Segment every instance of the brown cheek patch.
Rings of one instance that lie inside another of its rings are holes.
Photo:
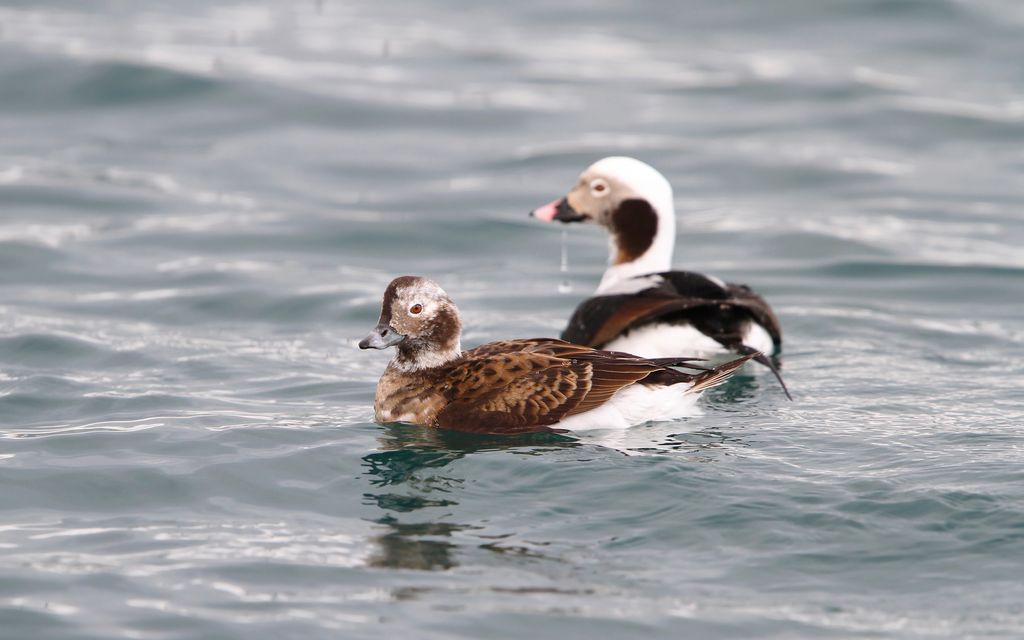
[[[448,307],[442,307],[436,316],[431,320],[430,324],[423,332],[431,344],[441,346],[446,346],[455,342],[459,337],[461,329],[458,317]]]
[[[621,264],[633,261],[645,253],[652,245],[658,226],[657,215],[653,208],[646,200],[638,199],[630,199],[622,202],[611,216],[611,226],[618,249],[615,264]]]

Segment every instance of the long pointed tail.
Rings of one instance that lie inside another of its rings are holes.
[[[736,370],[749,360],[754,359],[763,354],[757,350],[741,357],[710,369],[702,373],[695,375],[693,379],[693,385],[686,391],[689,393],[697,393],[721,384],[734,374]]]
[[[647,358],[646,360],[650,361],[662,366],[671,367],[678,367],[695,370],[704,371],[712,371],[710,367],[694,364],[696,362],[705,362],[706,358],[686,357],[668,357],[664,358]]]
[[[776,365],[771,358],[760,352],[748,346],[740,344],[736,347],[736,351],[741,354],[747,355],[751,355],[755,361],[769,368],[776,378],[785,394],[788,400],[792,401],[793,399]]]

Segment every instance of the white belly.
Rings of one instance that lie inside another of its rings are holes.
[[[688,324],[651,324],[631,331],[614,339],[603,347],[606,350],[619,351],[647,358],[682,357],[705,357],[728,352],[721,344]],[[769,355],[773,354],[774,346],[770,334],[758,324],[751,322],[743,339],[744,344]]]
[[[637,384],[622,389],[615,394],[604,404],[594,409],[562,420],[554,427],[574,430],[597,429],[622,429],[652,421],[666,421],[701,414],[696,402],[701,393],[690,393],[691,383],[681,383],[667,387],[654,387]]]

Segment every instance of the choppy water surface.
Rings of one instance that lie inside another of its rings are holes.
[[[1024,276],[1024,10],[1013,0],[526,2],[7,2],[0,5],[0,636],[12,638],[626,638],[992,638],[1024,636],[1024,438],[1021,434]],[[387,356],[354,349],[377,316],[380,292],[393,276],[410,272],[438,278],[464,309],[468,343],[555,333],[602,272],[606,239],[594,228],[569,233],[571,294],[559,294],[560,232],[526,219],[527,210],[564,192],[587,163],[609,153],[635,154],[663,170],[676,187],[680,227],[676,264],[752,285],[774,302],[787,332],[785,372],[797,401],[786,402],[768,376],[752,371],[708,396],[704,416],[612,434],[499,440],[372,424],[372,391]]]

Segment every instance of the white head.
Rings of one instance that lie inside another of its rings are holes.
[[[605,227],[610,233],[609,267],[598,288],[598,293],[629,277],[670,270],[675,236],[675,218],[672,189],[665,177],[652,167],[634,158],[613,155],[595,162],[582,173],[573,189],[567,195],[533,211],[531,215],[546,221],[575,222],[591,222]]]

